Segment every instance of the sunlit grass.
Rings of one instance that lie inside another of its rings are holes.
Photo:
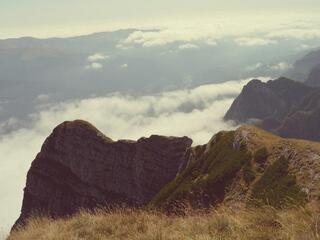
[[[26,226],[11,234],[8,240],[25,240],[34,239],[47,240],[94,239],[105,239],[160,240],[164,239],[173,240],[191,239],[208,240],[223,240],[227,239],[252,240],[260,239],[295,240],[311,240],[320,239],[320,215],[315,211],[305,208],[298,208],[287,210],[277,210],[270,207],[244,209],[238,210],[222,207],[218,210],[213,210],[206,213],[188,211],[188,214],[183,216],[168,216],[159,212],[140,210],[116,210],[112,211],[104,210],[98,210],[92,213],[83,211],[71,218],[67,219],[54,220],[44,217],[36,217],[31,219]]]

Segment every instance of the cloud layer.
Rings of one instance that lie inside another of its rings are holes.
[[[87,61],[90,63],[85,66],[85,69],[90,70],[97,70],[103,68],[102,60],[103,61],[104,61],[110,58],[110,57],[102,53],[96,53],[87,57]]]
[[[276,14],[267,16],[249,15],[238,15],[226,17],[206,18],[204,17],[199,20],[190,19],[185,21],[181,24],[177,23],[164,23],[158,30],[140,31],[135,31],[126,38],[120,41],[117,46],[122,49],[130,48],[135,46],[150,47],[154,47],[163,46],[171,43],[194,44],[203,44],[209,46],[213,46],[217,45],[219,40],[223,38],[233,38],[234,43],[239,45],[248,47],[255,46],[264,46],[277,44],[281,41],[290,39],[305,40],[316,39],[320,37],[319,18],[313,15],[307,16],[285,14],[287,16],[281,16]]]
[[[56,125],[66,120],[82,119],[90,121],[108,136],[114,139],[136,139],[154,134],[182,136],[187,135],[194,139],[194,144],[202,144],[207,142],[213,134],[223,129],[231,129],[233,125],[222,121],[223,116],[235,97],[249,80],[242,80],[201,86],[194,89],[165,92],[157,95],[141,96],[114,94],[103,97],[66,102],[49,107],[45,107],[37,113],[31,116],[32,127],[19,129],[9,134],[3,136],[0,140],[0,167],[1,171],[0,178],[1,189],[0,202],[0,217],[1,227],[7,230],[17,218],[20,210],[26,173],[45,139]]]

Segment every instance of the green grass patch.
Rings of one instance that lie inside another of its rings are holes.
[[[288,170],[289,160],[283,157],[282,157],[269,166],[266,170],[262,176],[254,185],[252,191],[252,203],[259,204],[267,204],[279,208],[289,205],[301,203],[305,200],[305,195],[296,184],[296,180],[295,176],[289,175]]]
[[[267,150],[264,146],[263,148],[261,148],[255,152],[254,157],[254,161],[260,164],[264,164],[267,160],[268,159],[268,155],[269,155]]]
[[[217,134],[216,138],[209,151],[197,157],[182,173],[160,191],[151,202],[150,206],[155,207],[159,207],[164,204],[170,204],[171,202],[182,201],[186,199],[192,202],[194,195],[199,197],[205,195],[205,200],[211,202],[222,200],[224,195],[225,188],[235,175],[243,166],[247,162],[251,159],[251,156],[244,145],[240,148],[234,148],[234,137],[235,131],[223,132]]]
[[[248,184],[254,181],[256,177],[256,176],[253,169],[251,161],[246,162],[243,168],[243,177],[244,181]]]

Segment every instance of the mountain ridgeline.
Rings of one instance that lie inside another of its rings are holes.
[[[312,51],[294,63],[292,68],[285,73],[285,77],[265,82],[255,79],[251,80],[242,90],[240,94],[234,101],[230,108],[224,116],[224,120],[232,120],[237,124],[250,123],[283,137],[304,139],[316,141],[320,141],[320,49]]]
[[[29,217],[39,213],[58,218],[72,215],[81,209],[93,209],[101,207],[115,208],[120,207],[148,207],[169,210],[176,209],[187,204],[195,208],[209,208],[220,203],[228,205],[241,203],[245,205],[269,204],[280,208],[293,204],[320,203],[320,143],[284,139],[252,126],[244,126],[234,131],[217,133],[206,145],[191,147],[192,140],[186,137],[173,137],[153,136],[136,141],[122,140],[115,142],[104,135],[93,126],[85,121],[76,120],[72,122],[65,122],[56,127],[52,133],[43,144],[41,151],[33,162],[28,174],[21,214],[14,227],[24,225]]]
[[[42,147],[41,151],[33,162],[27,176],[27,182],[25,190],[21,215],[16,224],[22,224],[32,213],[41,212],[54,217],[64,217],[77,212],[80,208],[91,209],[99,206],[118,207],[138,207],[147,204],[161,188],[173,179],[179,170],[180,165],[186,160],[189,149],[193,141],[186,137],[179,138],[171,137],[152,136],[148,138],[142,138],[137,141],[122,140],[115,142],[105,136],[92,125],[84,121],[77,120],[72,122],[65,122],[56,127],[53,132],[46,140]]]
[[[320,88],[307,86],[308,85],[285,78],[280,78],[271,82],[271,80],[265,83],[258,80],[253,80],[246,85],[239,96],[235,100],[225,116],[225,120],[234,120],[237,124],[246,123],[252,123],[266,130],[270,131],[283,137],[297,138],[318,141],[320,140]]]
[[[317,74],[315,75],[317,69],[319,69],[318,67],[320,63],[320,49],[315,49],[303,57],[299,59],[293,64],[293,68],[292,68],[284,75],[287,77],[293,80],[301,82],[305,82],[307,85],[315,87],[320,86],[320,75]]]
[[[55,218],[61,218],[73,215],[82,209],[93,209],[106,207],[110,209],[125,208],[143,208],[160,209],[166,212],[176,213],[188,206],[194,209],[208,209],[221,204],[225,206],[253,206],[270,205],[275,208],[284,208],[288,206],[305,204],[319,206],[320,202],[320,142],[320,113],[320,68],[317,64],[320,51],[315,51],[295,63],[294,67],[289,74],[301,75],[305,83],[294,81],[284,77],[266,82],[255,79],[247,84],[225,115],[224,120],[231,120],[237,124],[247,124],[233,131],[222,131],[213,136],[207,144],[199,146],[192,146],[192,140],[187,137],[169,137],[153,135],[148,138],[142,138],[136,141],[126,140],[113,141],[88,122],[80,120],[65,122],[56,127],[44,143],[39,154],[35,158],[28,173],[21,213],[13,229],[24,225],[31,216],[42,214]],[[298,140],[288,138],[305,139]]]

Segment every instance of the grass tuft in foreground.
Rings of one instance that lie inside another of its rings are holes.
[[[115,239],[119,240],[123,239],[140,240],[177,240],[186,239],[191,240],[195,239],[200,240],[227,240],[231,239],[246,240],[268,239],[281,240],[313,240],[320,239],[320,215],[314,211],[309,210],[305,208],[298,208],[287,210],[279,210],[269,207],[255,208],[239,210],[234,210],[222,207],[218,210],[209,212],[210,213],[192,212],[188,212],[188,215],[180,216],[168,216],[161,213],[141,210],[116,210],[112,211],[102,210],[98,210],[93,213],[83,211],[71,218],[67,219],[53,220],[49,218],[42,218],[36,217],[30,220],[26,227],[12,233],[8,240],[27,240],[31,239],[46,240],[55,240],[86,239],[90,240]]]

